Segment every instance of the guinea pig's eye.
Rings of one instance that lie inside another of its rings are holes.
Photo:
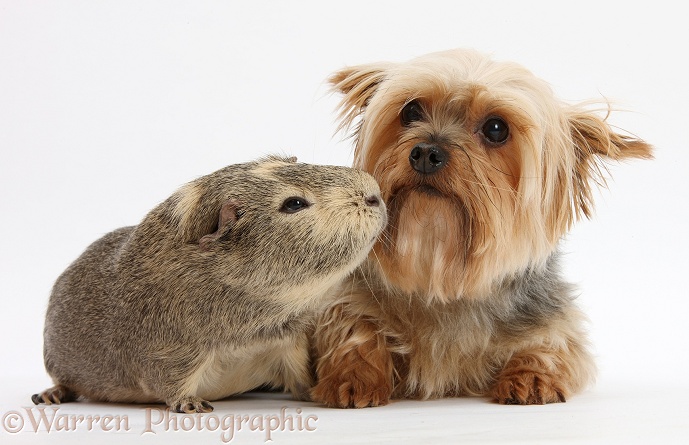
[[[509,128],[506,122],[502,119],[498,117],[491,117],[482,125],[481,132],[485,139],[491,144],[500,145],[505,143],[509,135]]]
[[[305,198],[299,197],[290,197],[285,200],[281,206],[280,211],[284,213],[291,214],[295,213],[307,208],[311,205]]]
[[[418,101],[414,100],[404,106],[401,112],[400,117],[401,122],[404,127],[411,125],[411,123],[419,121],[423,119],[423,110],[421,106]]]

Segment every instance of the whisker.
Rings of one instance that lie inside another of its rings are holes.
[[[367,276],[367,274],[362,271],[362,276],[364,281],[374,300],[379,304],[381,303]],[[379,267],[383,267],[374,249],[371,252],[375,258],[376,261]]]
[[[501,210],[493,200],[488,192],[488,187],[492,188],[498,191],[507,191],[495,186],[495,185],[491,180],[491,185],[488,185],[481,181],[479,179],[473,164],[473,160],[464,149],[460,150],[464,153],[468,161],[469,169],[472,174],[476,179],[476,182],[472,181],[466,181],[479,186],[478,190],[484,194],[487,199],[502,217],[503,216]],[[476,195],[473,190],[469,189],[475,199],[473,202],[480,202],[483,209],[481,212],[482,220],[487,221],[486,217],[488,212],[485,202],[481,197]],[[496,234],[492,229],[490,225],[487,226],[491,231],[492,238],[496,238]]]
[[[472,181],[464,178],[464,182],[471,184],[477,185],[494,189],[500,191],[511,193],[517,193],[512,189],[499,187],[494,185],[494,183],[491,185],[485,184],[478,181]],[[472,170],[472,174],[476,175]]]

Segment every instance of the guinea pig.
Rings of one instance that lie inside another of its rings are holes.
[[[377,183],[369,174],[349,168],[296,163],[296,158],[269,157],[253,162],[229,166],[190,182],[152,210],[137,226],[116,229],[95,242],[57,279],[50,297],[44,329],[44,361],[55,386],[31,397],[34,404],[67,402],[83,398],[100,401],[167,404],[174,412],[212,412],[212,401],[261,387],[281,388],[302,399],[314,383],[309,358],[309,335],[316,312],[336,293],[332,290],[364,260],[386,223],[386,211]]]

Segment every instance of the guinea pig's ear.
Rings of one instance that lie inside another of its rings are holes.
[[[645,141],[617,133],[607,123],[606,118],[602,118],[593,112],[575,108],[567,116],[570,128],[570,132],[576,153],[576,163],[573,182],[574,188],[573,198],[577,213],[583,213],[586,217],[590,217],[592,209],[591,181],[605,186],[604,167],[600,162],[607,160],[622,160],[634,158],[648,159],[652,158],[652,146]]]
[[[237,200],[232,199],[224,202],[221,207],[218,216],[217,224],[214,231],[200,237],[198,241],[201,250],[206,251],[210,249],[213,244],[229,233],[236,222],[239,218],[239,210],[240,206]]]
[[[387,71],[394,65],[391,63],[377,63],[348,67],[334,73],[328,79],[333,91],[343,94],[343,97],[339,105],[340,111],[338,118],[340,122],[337,131],[350,128],[356,117],[363,113],[370,100],[376,92],[377,88],[387,75]]]

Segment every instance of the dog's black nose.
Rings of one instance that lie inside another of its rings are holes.
[[[409,160],[413,169],[423,174],[430,174],[434,173],[442,168],[447,164],[448,154],[444,149],[436,145],[424,143],[419,143],[410,152]]]

